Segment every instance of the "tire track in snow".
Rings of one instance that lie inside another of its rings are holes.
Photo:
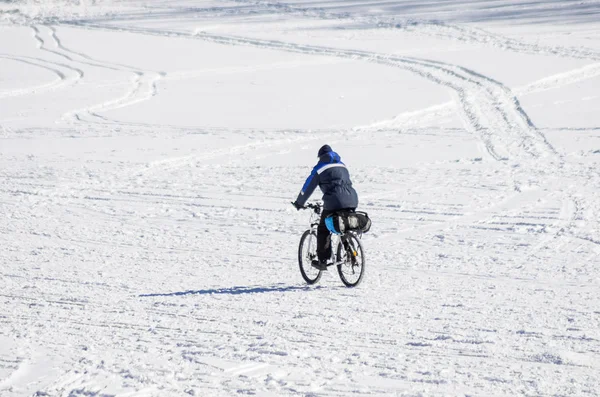
[[[152,162],[147,165],[143,168],[136,171],[132,174],[138,177],[147,177],[152,174],[158,172],[163,172],[186,166],[194,162],[209,160],[223,156],[238,155],[242,153],[257,149],[270,148],[285,144],[295,144],[318,139],[318,136],[312,136],[308,137],[291,138],[272,140],[265,140],[242,145],[232,146],[223,149],[219,149],[204,153],[165,159]]]
[[[45,65],[46,63],[51,64],[51,63],[41,59],[4,54],[0,54],[0,58],[11,60],[45,69],[56,75],[56,77],[52,82],[37,86],[9,90],[0,92],[0,99],[5,98],[39,93],[56,89],[68,84],[66,75],[58,68]]]
[[[314,55],[323,55],[354,59],[406,69],[436,83],[452,88],[457,95],[462,109],[462,115],[470,131],[480,136],[491,156],[497,160],[504,160],[509,156],[520,158],[526,151],[529,157],[538,158],[556,152],[541,133],[536,130],[532,123],[508,88],[498,82],[465,68],[434,61],[354,50],[343,50],[274,41],[215,35],[197,31],[196,36],[205,40],[223,44],[242,45]],[[503,137],[494,133],[495,129],[509,134],[508,141]],[[516,143],[517,149],[512,148]]]
[[[402,113],[391,119],[378,121],[374,123],[362,126],[355,127],[356,130],[381,130],[393,128],[403,128],[414,125],[421,125],[433,120],[438,121],[443,118],[448,118],[452,116],[455,111],[455,102],[449,101],[443,103],[419,110]],[[600,76],[600,63],[593,63],[570,71],[549,76],[523,86],[514,88],[513,92],[519,97],[548,90],[556,89]]]
[[[595,207],[590,202],[589,196],[585,196],[581,194],[571,194],[568,199],[569,200],[572,216],[564,229],[565,234],[572,237],[600,247],[600,236],[582,232],[577,230],[578,228],[578,224],[582,224],[595,223],[596,228],[600,222],[597,216],[586,217],[585,212],[586,210],[592,212]]]
[[[57,52],[50,49],[46,47],[46,42],[41,35],[41,33],[38,27],[34,25],[35,26],[31,26],[32,31],[33,29],[35,39],[38,44],[38,48],[43,51],[53,54],[57,54]],[[77,77],[75,83],[76,85],[84,76],[84,72],[80,69],[72,67],[72,66],[60,63],[60,64],[56,63],[76,73]]]
[[[83,108],[70,111],[64,114],[62,118],[63,120],[92,122],[111,123],[111,120],[99,113],[101,113],[133,105],[148,100],[157,95],[157,83],[162,77],[160,73],[143,72],[133,71],[134,76],[130,80],[132,87],[125,95],[102,103]],[[91,116],[97,120],[91,120],[85,115]]]
[[[8,54],[0,54],[0,58],[13,60],[19,62],[46,69],[56,75],[58,78],[51,82],[39,86],[17,89],[8,91],[0,92],[0,99],[6,97],[11,97],[42,93],[48,91],[53,91],[69,85],[77,85],[82,78],[84,74],[82,70],[78,69],[66,64],[52,61],[41,58]],[[38,28],[32,25],[33,36],[37,44],[37,48],[42,51],[53,53],[54,51],[48,49],[45,42],[41,36]]]
[[[542,133],[535,128],[532,122],[520,106],[519,101],[506,86],[490,78],[463,67],[424,59],[356,50],[348,50],[268,40],[211,34],[206,32],[198,31],[192,34],[170,31],[145,29],[132,27],[123,28],[88,23],[72,22],[76,26],[107,30],[126,31],[134,33],[162,36],[172,36],[194,38],[218,44],[250,47],[311,55],[317,55],[364,61],[408,70],[437,84],[444,85],[454,91],[461,108],[461,115],[469,131],[480,137],[491,157],[497,160],[537,159],[557,155],[556,151],[550,144]]]
[[[471,43],[476,43],[494,47],[502,50],[528,54],[556,56],[567,58],[584,59],[600,61],[600,51],[588,48],[541,45],[537,43],[528,43],[498,34],[492,33],[480,28],[461,26],[440,21],[422,21],[407,19],[399,20],[393,17],[369,16],[361,16],[346,12],[334,12],[328,11],[324,8],[293,5],[277,2],[246,0],[233,0],[237,3],[248,5],[281,14],[298,16],[320,20],[349,20],[373,28],[409,30],[445,39],[451,39]],[[453,108],[447,104],[442,104],[425,111],[397,116],[394,120],[394,124],[413,121],[419,123],[421,119],[413,120],[419,115],[426,120],[438,117],[446,117],[452,114]],[[597,74],[584,72],[579,76],[571,76],[579,81],[597,76]],[[383,121],[373,126],[391,123],[388,121]],[[249,14],[256,13],[253,9],[244,12]],[[541,87],[530,87],[539,91]]]
[[[70,121],[81,121],[107,123],[111,121],[99,113],[133,105],[148,100],[157,95],[157,82],[166,75],[165,73],[142,70],[126,65],[115,63],[105,62],[97,60],[85,54],[73,51],[64,46],[58,36],[55,28],[51,26],[31,26],[42,49],[72,62],[115,71],[131,72],[133,76],[130,81],[132,88],[122,96],[99,104],[71,111],[63,115],[62,119]],[[43,29],[48,29],[46,35],[54,42],[54,46],[57,50],[46,48],[46,44],[41,31]],[[83,78],[83,71],[78,69],[81,75]]]
[[[574,47],[552,46],[522,42],[518,40],[492,33],[480,28],[468,27],[440,23],[438,24],[427,24],[426,27],[434,27],[442,38],[448,37],[469,43],[476,43],[494,47],[504,50],[520,53],[536,55],[544,55],[557,56],[565,58],[585,59],[587,60],[600,61],[600,51],[594,49],[582,47]]]
[[[250,5],[284,14],[297,15],[314,19],[329,20],[350,20],[374,28],[380,28],[409,30],[434,36],[444,39],[451,39],[490,46],[503,50],[527,54],[557,56],[567,58],[584,59],[596,61],[600,61],[600,51],[591,48],[579,47],[550,46],[537,43],[529,43],[490,32],[480,28],[456,25],[440,21],[420,21],[407,19],[399,20],[393,17],[389,18],[378,16],[360,16],[351,13],[335,12],[328,11],[323,8],[311,7],[304,7],[277,2],[246,0],[233,0],[238,3]],[[598,63],[578,69],[546,78],[514,91],[522,95],[554,88],[559,85],[565,85],[596,77],[600,74]],[[386,127],[411,124],[419,124],[424,121],[446,117],[450,117],[454,111],[454,103],[450,102],[414,112],[400,114],[390,121],[386,120],[370,125],[358,128],[356,130]],[[543,136],[542,131],[537,132]]]
[[[580,68],[575,69],[562,73],[560,73],[546,77],[531,83],[523,87],[516,88],[515,91],[519,96],[540,92],[557,88],[595,78],[600,76],[600,63],[593,63],[595,64],[586,65]]]
[[[497,48],[508,51],[537,55],[548,55],[568,58],[585,59],[600,61],[600,51],[591,48],[577,47],[552,46],[527,43],[479,28],[461,26],[440,21],[424,21],[409,19],[397,19],[393,17],[371,16],[362,16],[346,12],[333,12],[317,7],[304,7],[277,2],[246,0],[232,0],[237,3],[254,6],[262,9],[271,10],[275,13],[298,16],[320,20],[346,20],[360,24],[362,29],[366,28],[409,30],[444,39],[452,39],[469,43],[476,43]],[[251,15],[255,11],[250,10],[246,12]]]
[[[134,74],[133,83],[133,88],[125,96],[106,102],[86,108],[82,111],[105,121],[110,121],[97,113],[104,112],[129,106],[151,99],[158,94],[158,81],[167,75],[165,72],[158,72],[138,69],[131,66],[125,65],[119,63],[101,62],[83,53],[73,51],[64,46],[58,36],[54,27],[48,26],[51,35],[55,42],[57,47],[66,53],[76,57],[82,58],[87,61],[73,59],[73,61],[84,63],[89,65],[112,70],[129,72]],[[77,112],[74,116],[79,120],[81,116]]]
[[[535,246],[533,246],[525,262],[529,262],[534,259],[536,255],[543,249],[552,245],[555,251],[563,245],[558,240],[573,223],[576,217],[577,212],[573,201],[563,194],[561,198],[561,207],[557,219],[552,224],[548,225],[554,229],[554,232],[548,235],[542,236],[538,241]]]
[[[277,2],[245,0],[233,0],[237,3],[251,6],[259,9],[271,11],[276,14],[291,15],[321,20],[350,20],[374,28],[380,28],[410,30],[446,39],[450,39],[496,47],[503,50],[526,54],[558,56],[568,58],[600,60],[600,51],[588,48],[578,47],[551,46],[527,43],[500,35],[489,32],[483,29],[461,26],[438,21],[429,21],[399,20],[393,17],[389,18],[378,16],[360,16],[350,13],[328,11],[323,8],[315,7],[304,7]],[[423,120],[428,120],[440,117],[447,117],[453,113],[452,103],[447,103],[424,110],[399,115],[391,121],[385,120],[371,126],[376,127],[392,124],[419,123]],[[210,8],[185,8],[191,12],[201,13],[212,12],[220,12],[226,15],[255,15],[257,12],[255,8],[236,10],[229,7],[214,7]],[[594,67],[590,67],[587,71],[583,69],[576,71],[571,77],[573,82],[595,77]],[[542,86],[528,87],[524,94],[541,90]],[[557,77],[566,79],[569,77],[556,75]],[[547,84],[546,89],[552,88]],[[546,83],[553,83],[550,79]]]

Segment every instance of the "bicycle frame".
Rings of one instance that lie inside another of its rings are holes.
[[[351,246],[350,240],[347,235],[354,232],[347,232],[349,234],[338,235],[332,234],[332,254],[337,251],[338,244],[342,244],[344,249],[347,252],[352,252],[352,259],[354,265],[355,261],[356,251],[355,247]],[[330,266],[337,266],[345,263],[345,260],[336,260],[331,263]],[[335,252],[333,248],[334,246],[333,241],[334,235],[338,241],[335,245]],[[356,236],[357,238],[361,238],[357,235]],[[349,250],[352,249],[352,251]]]
[[[349,231],[340,235],[333,233],[331,236],[331,258],[333,262],[326,266],[336,266],[341,280],[347,287],[355,287],[361,282],[364,272],[365,263],[364,258],[364,251],[360,239],[363,234],[359,231]],[[321,205],[317,204],[306,204],[302,209],[309,209],[313,210],[310,220],[310,228],[303,233],[300,242],[298,252],[298,257],[301,275],[307,283],[311,285],[316,283],[320,280],[323,270],[327,270],[317,266],[318,272],[315,273],[315,266],[312,265],[312,261],[317,257],[317,253],[310,248],[315,242],[322,216]],[[307,251],[304,251],[305,247],[309,247]]]
[[[362,232],[357,232],[351,231],[341,235],[337,234],[331,233],[331,237],[332,257],[335,257],[335,253],[339,244],[343,244],[344,249],[349,253],[349,249],[348,245],[350,240],[346,237],[350,234],[354,235],[356,238],[360,239],[362,236]],[[308,204],[303,208],[312,210],[310,221],[310,229],[316,233],[318,226],[320,222],[322,207],[318,204]],[[344,261],[335,260],[327,266],[337,266],[344,263]],[[354,246],[351,251],[355,253]]]

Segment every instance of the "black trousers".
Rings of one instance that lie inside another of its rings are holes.
[[[346,208],[348,209],[332,210],[323,210],[321,216],[320,222],[317,228],[317,254],[319,261],[323,261],[327,260],[331,258],[332,251],[331,242],[331,234],[327,228],[325,224],[325,218],[330,215],[336,212],[341,211],[354,211],[354,208]]]

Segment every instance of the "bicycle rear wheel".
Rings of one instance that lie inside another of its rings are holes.
[[[317,254],[316,250],[317,246],[317,242],[316,233],[311,230],[306,230],[303,234],[300,240],[298,252],[298,256],[300,271],[303,278],[307,284],[314,284],[321,278],[322,272],[312,266],[312,260],[317,258]]]
[[[361,241],[353,234],[348,234],[342,237],[337,249],[337,268],[341,281],[348,287],[356,287],[362,280],[364,275],[365,263],[365,259],[363,247]]]

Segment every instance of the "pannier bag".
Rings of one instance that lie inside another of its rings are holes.
[[[325,219],[325,224],[330,232],[336,234],[342,234],[348,231],[361,231],[364,233],[369,231],[371,226],[371,221],[367,213],[359,211],[355,212],[340,211],[342,212],[337,212],[329,216]]]

